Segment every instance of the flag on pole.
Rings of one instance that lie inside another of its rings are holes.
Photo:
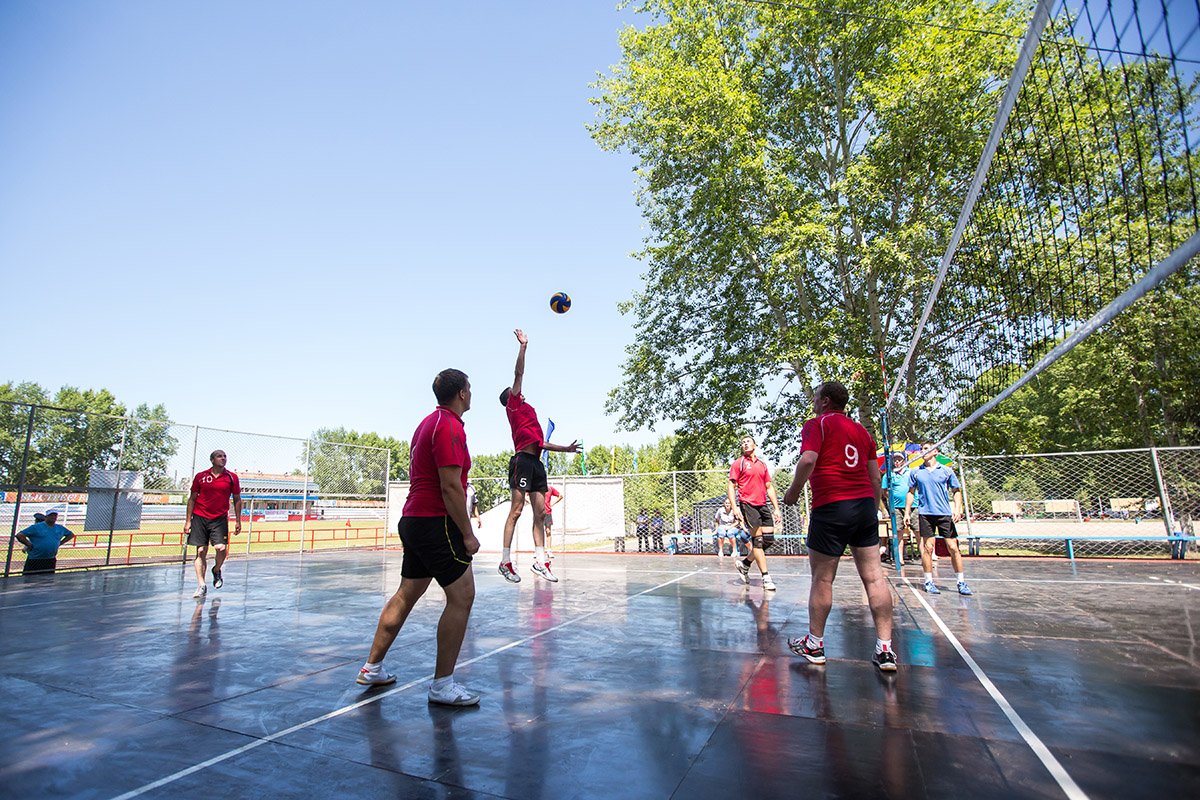
[[[546,442],[550,441],[556,425],[552,419],[548,418],[548,423],[546,429]],[[549,450],[542,450],[542,458],[545,469],[549,472],[549,465],[548,461],[549,457]]]

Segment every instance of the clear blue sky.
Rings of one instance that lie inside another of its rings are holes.
[[[558,440],[583,439],[586,444],[654,441],[662,432],[617,433],[602,404],[617,381],[632,322],[615,308],[640,286],[640,265],[630,257],[643,236],[630,157],[600,152],[584,128],[594,116],[588,84],[619,59],[617,30],[636,19],[611,0],[392,2],[199,2],[6,0],[0,4],[0,255],[9,335],[0,380],[111,389],[127,405],[162,402],[178,422],[302,437],[320,426],[343,426],[406,438],[433,403],[431,377],[447,365],[468,371],[477,395],[466,419],[473,452],[500,452],[512,445],[496,393],[511,380],[518,325],[531,336],[525,393],[542,415],[556,419]],[[556,289],[570,292],[575,307],[562,317],[550,313],[547,300]]]

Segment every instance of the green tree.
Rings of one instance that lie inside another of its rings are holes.
[[[53,395],[36,383],[0,384],[0,424],[0,478],[6,485],[15,485],[19,478],[22,453],[24,449],[29,407],[12,403],[35,404],[33,432],[24,485],[80,489],[89,486],[89,471],[93,468],[143,471],[147,488],[165,488],[169,481],[166,472],[168,461],[177,451],[179,445],[171,434],[167,411],[161,403],[152,407],[142,403],[135,411],[133,419],[125,419],[126,409],[107,389],[95,390],[64,386]]]
[[[120,465],[122,470],[136,470],[143,474],[144,486],[148,489],[159,489],[172,488],[168,470],[169,461],[178,451],[179,443],[172,433],[172,426],[164,404],[158,404],[152,407],[144,403],[135,409],[126,429]]]
[[[1051,452],[1200,444],[1200,397],[1194,389],[1200,382],[1200,356],[1194,348],[1176,344],[1196,339],[1195,309],[1200,306],[1200,288],[1185,275],[1177,275],[1165,288],[1144,299],[1073,350],[962,433],[957,443],[965,452],[992,453]],[[1008,384],[1019,372],[1007,364],[997,382]],[[964,414],[972,410],[964,404],[958,411]]]
[[[38,404],[46,402],[47,398],[44,388],[35,383],[27,382],[16,384],[9,382],[0,385],[0,481],[6,486],[14,486],[18,483],[28,430],[30,406],[24,404]]]
[[[321,496],[342,495],[379,495],[385,493],[385,480],[407,477],[409,464],[409,444],[371,432],[363,433],[343,428],[323,428],[313,432],[309,453],[311,476]]]
[[[877,366],[882,352],[895,369],[903,355],[899,341],[910,328],[988,132],[1025,20],[1007,2],[911,3],[836,0],[816,8],[719,0],[646,0],[639,8],[653,24],[621,31],[622,61],[601,80],[593,136],[603,149],[628,151],[638,159],[639,201],[651,232],[640,256],[646,263],[645,288],[621,309],[636,316],[622,383],[610,395],[608,407],[631,430],[669,419],[679,423],[680,449],[695,460],[721,453],[748,426],[761,433],[766,451],[779,453],[807,412],[809,388],[816,380],[838,378],[850,384],[861,419],[870,420],[885,389]],[[895,411],[901,421],[929,411],[917,399]],[[1011,38],[978,33],[981,29],[1011,34]]]

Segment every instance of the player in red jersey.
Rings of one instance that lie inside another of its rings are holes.
[[[242,506],[239,480],[236,474],[225,469],[227,457],[223,450],[215,450],[210,455],[211,468],[197,474],[193,479],[186,509],[184,532],[188,544],[196,547],[194,566],[198,587],[192,597],[203,600],[207,591],[205,576],[208,547],[211,543],[215,550],[215,562],[212,570],[213,586],[218,589],[223,585],[222,566],[227,556],[228,540],[228,514],[231,497],[234,505],[235,521],[235,535],[240,534]]]
[[[731,464],[726,499],[739,509],[750,538],[748,542],[749,554],[745,559],[736,559],[735,564],[743,583],[748,583],[749,569],[752,561],[757,564],[762,576],[762,584],[765,591],[775,591],[776,587],[767,569],[765,551],[773,544],[775,525],[781,524],[781,513],[769,466],[757,456],[756,441],[750,436],[744,436],[739,443],[743,454]],[[767,505],[768,498],[773,511],[768,514]]]
[[[511,491],[510,512],[505,523],[502,555],[498,572],[513,584],[521,581],[511,562],[511,545],[517,522],[522,512],[527,494],[532,507],[535,560],[531,567],[535,573],[552,582],[557,582],[545,553],[544,515],[546,506],[547,476],[540,457],[543,450],[571,453],[579,452],[577,441],[567,445],[556,445],[546,441],[535,409],[524,400],[522,388],[528,337],[518,328],[514,333],[519,343],[513,386],[504,388],[499,397],[501,404],[505,406],[512,433],[515,453],[509,463],[509,483]]]
[[[432,386],[439,406],[421,422],[411,440],[410,487],[398,528],[404,550],[399,587],[382,610],[369,655],[356,680],[360,685],[379,686],[395,683],[396,677],[382,668],[383,660],[412,609],[435,579],[446,594],[446,604],[437,627],[437,653],[434,679],[428,689],[428,701],[445,705],[464,706],[477,704],[481,696],[455,681],[453,675],[476,593],[471,562],[480,545],[467,514],[466,489],[471,462],[461,416],[471,407],[471,388],[467,376],[457,369],[447,369],[438,374]]]
[[[809,600],[809,632],[805,637],[789,639],[790,650],[817,665],[826,663],[822,636],[832,604],[832,587],[841,556],[848,544],[865,589],[877,632],[874,662],[882,672],[896,672],[897,662],[891,644],[893,605],[890,587],[884,577],[878,551],[879,541],[877,510],[880,506],[881,484],[874,440],[863,426],[845,416],[849,396],[845,385],[831,380],[820,385],[815,392],[813,406],[816,417],[805,422],[801,436],[801,455],[793,480],[783,499],[789,506],[798,503],[805,482],[812,484],[812,509],[807,540],[812,578]]]

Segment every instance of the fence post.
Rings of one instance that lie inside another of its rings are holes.
[[[679,519],[678,496],[678,489],[677,480],[678,472],[672,470],[673,509],[674,520],[673,527],[674,535],[677,537],[679,533]]]
[[[11,528],[4,573],[5,577],[9,576],[11,566],[13,547],[17,530],[19,513],[23,492],[36,408],[38,406],[30,405],[25,444],[18,481]]]
[[[967,490],[967,483],[965,479],[965,463],[968,456],[961,456],[959,459],[959,475],[960,485],[963,497],[963,502],[964,520],[966,524],[968,537],[972,535],[971,526],[971,509],[969,497]]]
[[[391,451],[388,448],[385,452],[385,467],[383,477],[384,524],[384,542],[386,547],[387,536],[390,526],[390,455]],[[384,554],[385,559],[387,554]]]
[[[124,449],[126,445],[129,424],[129,420],[125,420],[123,425],[122,436],[117,462],[114,481],[114,490],[112,498],[112,506],[110,514],[110,527],[105,562],[106,567],[111,564],[111,554],[118,500],[120,492],[121,467]],[[130,559],[127,555],[127,566]]]
[[[560,505],[561,513],[561,522],[559,526],[560,534],[559,532],[560,540],[559,550],[564,553],[567,549],[567,516],[568,494],[567,487],[568,477],[565,473],[562,479],[562,500]]]
[[[305,465],[304,469],[305,475],[301,512],[300,545],[300,553],[303,554],[305,548],[306,522],[307,513],[306,512],[309,482],[311,467],[311,439],[305,439]]]
[[[254,498],[250,497],[248,506],[249,510],[247,530],[245,555],[248,557],[251,551],[251,543],[253,536],[253,506]]]
[[[1176,558],[1179,551],[1178,557],[1182,557],[1182,552],[1170,538],[1175,535],[1175,529],[1173,515],[1168,495],[1165,488],[1158,453],[1158,448],[1151,446],[1150,451],[1152,463],[1160,499],[1160,507],[1162,511],[1171,557]]]
[[[187,497],[190,497],[190,487],[196,473],[196,463],[198,444],[198,435],[199,427],[197,424],[194,429],[192,460],[191,470],[187,478],[188,484]],[[181,564],[186,570],[187,562],[187,536],[181,536]],[[186,520],[186,507],[187,499],[185,499],[185,522]]]

